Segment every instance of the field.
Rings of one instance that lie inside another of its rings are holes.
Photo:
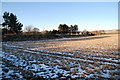
[[[69,38],[53,39],[47,40],[33,41],[29,41],[9,42],[3,42],[2,47],[2,66],[3,70],[2,75],[3,79],[12,80],[10,79],[19,80],[66,80],[70,80],[75,79],[73,80],[89,79],[87,80],[94,79],[107,79],[116,80],[120,79],[120,65],[119,67],[120,61],[118,47],[118,34],[111,34],[109,35],[101,35],[85,37]]]

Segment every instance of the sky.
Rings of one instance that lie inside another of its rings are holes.
[[[2,2],[2,14],[6,11],[12,13],[14,13],[17,17],[20,22],[24,25],[23,30],[25,26],[31,26],[36,27],[40,29],[40,31],[47,30],[58,29],[59,24],[67,24],[68,26],[77,24],[79,28],[79,31],[81,31],[85,29],[90,31],[95,30],[106,30],[117,29],[118,27],[118,3],[116,2]]]
[[[3,2],[119,2],[119,0],[0,0]]]

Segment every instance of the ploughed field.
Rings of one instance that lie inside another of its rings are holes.
[[[10,79],[21,80],[70,80],[75,79],[73,80],[88,79],[107,79],[116,80],[120,79],[120,60],[119,56],[120,52],[118,52],[118,34],[112,34],[110,35],[102,35],[85,37],[71,38],[52,39],[50,40],[30,41],[10,42],[3,42],[2,47],[2,64],[2,68],[3,72],[1,73],[3,79],[7,79],[12,80]]]

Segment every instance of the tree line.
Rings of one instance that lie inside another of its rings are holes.
[[[2,29],[2,33],[5,34],[13,33],[18,34],[22,33],[22,30],[23,24],[18,21],[17,16],[12,13],[6,12],[4,12],[3,17],[4,22],[2,24],[3,28]],[[46,29],[46,33],[52,33],[57,34],[55,33],[63,34],[70,33],[74,33],[78,31],[78,25],[70,25],[70,28],[68,25],[64,24],[61,24],[58,26],[58,30],[53,29],[52,31],[47,31]],[[37,28],[33,28],[33,30],[31,26],[28,26],[25,28],[27,32],[33,32],[31,31],[38,32],[39,32],[39,29]]]
[[[20,34],[24,31],[22,31],[23,24],[18,21],[17,16],[12,13],[6,12],[4,12],[3,17],[4,22],[2,24],[3,28],[2,29],[2,34],[8,34],[12,33],[16,34]],[[59,24],[58,29],[59,30],[52,29],[54,30],[47,31],[49,30],[46,30],[40,33],[49,34],[74,34],[79,33],[78,29],[78,25],[74,24],[76,25],[72,25],[68,26],[67,24]],[[39,32],[39,28],[34,28],[31,26],[26,26],[25,29],[27,30],[25,31],[29,33],[28,34],[32,32],[36,33]],[[91,34],[91,33],[87,31],[83,31],[82,34],[85,35]]]
[[[78,32],[78,25],[74,24],[76,25],[70,25],[70,28],[68,25],[64,24],[60,24],[58,28],[58,31],[62,33],[74,33]]]

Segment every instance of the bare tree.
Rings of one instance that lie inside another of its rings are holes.
[[[25,32],[29,32],[29,33],[33,31],[33,26],[29,26],[31,25],[25,27]]]

